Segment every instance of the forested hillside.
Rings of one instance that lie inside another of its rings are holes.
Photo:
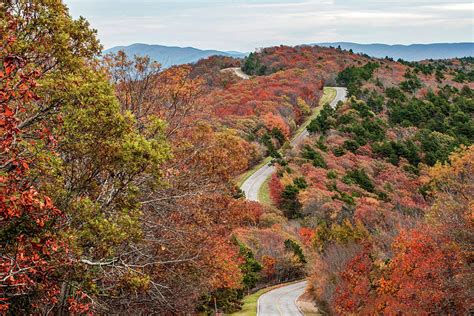
[[[8,1],[0,7],[0,313],[9,315],[44,314],[212,314],[215,309],[228,313],[240,310],[244,295],[269,285],[310,277],[309,293],[324,311],[335,314],[463,314],[472,310],[472,236],[474,68],[472,58],[414,63],[373,58],[335,49],[315,47],[272,47],[253,53],[243,60],[218,55],[193,64],[165,68],[146,57],[131,57],[122,52],[102,56],[96,33],[84,18],[73,20],[61,1]],[[271,202],[265,205],[247,201],[237,185],[243,174],[269,156],[278,170],[267,183]],[[324,86],[347,86],[351,99],[334,109],[321,103]],[[308,126],[311,136],[294,149],[289,142],[302,124],[322,111]],[[253,78],[244,80],[223,69],[239,67]]]
[[[390,60],[370,60],[349,65],[338,74],[335,80],[339,85],[347,86],[352,99],[334,109],[325,106],[318,117],[307,126],[312,135],[304,144],[287,152],[284,160],[278,162],[278,172],[272,176],[269,186],[272,202],[287,218],[301,224],[300,234],[314,254],[309,291],[323,311],[332,314],[374,314],[413,313],[451,314],[466,313],[472,308],[473,298],[469,283],[472,276],[472,196],[473,192],[472,161],[474,137],[472,79],[467,79],[472,73],[472,59],[420,63],[396,63]],[[266,50],[254,56],[268,69],[294,67],[288,52],[298,53],[298,48],[278,48],[287,52],[278,60]],[[318,59],[318,49],[301,48],[303,67],[317,67],[329,59]],[[337,63],[338,57],[350,62],[345,53],[333,52],[331,65],[325,65],[325,69]],[[313,53],[313,64],[307,52]]]

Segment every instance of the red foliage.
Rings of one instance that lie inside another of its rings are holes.
[[[303,228],[300,228],[299,233],[301,239],[304,244],[304,245],[308,246],[308,247],[312,245],[315,234],[315,231],[311,229],[305,227],[301,227]]]
[[[270,195],[275,205],[280,205],[281,199],[281,194],[283,190],[283,186],[280,181],[279,177],[274,173],[272,176],[270,182],[269,180],[269,185]]]
[[[323,83],[320,77],[310,72],[298,69],[275,73],[271,75],[238,82],[232,85],[228,89],[216,90],[207,96],[203,102],[209,103],[214,110],[215,115],[227,124],[232,126],[236,126],[237,122],[234,118],[248,118],[263,122],[263,116],[269,113],[280,117],[287,125],[292,121],[299,123],[302,119],[302,115],[297,100],[299,96],[308,104],[313,107],[317,105],[320,97],[322,93]]]
[[[262,259],[263,269],[262,271],[265,277],[269,278],[273,276],[276,273],[275,266],[277,262],[276,259],[270,256],[265,255]]]
[[[458,248],[449,240],[433,231],[433,227],[422,227],[409,232],[402,232],[393,245],[395,255],[390,264],[390,272],[386,280],[382,279],[379,282],[379,306],[384,306],[383,311],[389,314],[394,313],[435,314],[456,314],[460,311],[469,311],[469,300],[473,301],[459,284],[459,276],[464,269]]]
[[[367,249],[365,249],[358,254],[346,265],[346,269],[341,274],[341,282],[336,290],[336,294],[333,300],[336,312],[341,315],[354,314],[359,314],[362,306],[372,304],[369,302],[371,287],[369,276],[372,269],[372,262],[370,258]]]
[[[31,136],[27,138],[20,125],[20,116],[25,110],[28,104],[37,98],[34,92],[39,74],[20,56],[14,55],[10,50],[16,38],[8,32],[1,37],[0,64],[0,155],[1,174],[0,179],[0,225],[2,229],[3,238],[7,238],[8,242],[2,250],[2,255],[0,259],[0,277],[2,284],[0,292],[1,310],[5,311],[9,300],[17,295],[37,292],[40,301],[46,304],[54,304],[57,300],[59,281],[52,277],[60,261],[63,266],[68,261],[64,253],[67,249],[66,245],[56,237],[56,230],[62,218],[61,212],[53,204],[50,198],[41,194],[33,185],[33,180],[29,173],[29,165],[35,162],[33,157],[24,144],[33,142]],[[49,137],[40,129],[27,132],[31,135]],[[14,30],[12,21],[10,30]],[[24,229],[18,230],[18,225]]]
[[[460,276],[466,273],[467,265],[464,265],[459,248],[442,235],[438,234],[432,227],[424,226],[408,232],[402,232],[393,245],[394,256],[388,266],[380,263],[373,262],[370,255],[372,250],[367,249],[353,258],[347,265],[345,271],[341,273],[341,281],[333,301],[334,307],[338,314],[384,314],[388,315],[397,314],[457,314],[461,311],[468,312],[472,300],[462,283]]]
[[[243,200],[236,200],[231,202],[228,209],[228,215],[225,217],[236,227],[248,226],[253,225],[251,226],[257,225],[263,213],[263,209],[260,203]]]

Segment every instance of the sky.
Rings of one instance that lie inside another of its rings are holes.
[[[64,0],[73,17],[84,16],[98,32],[98,36],[105,48],[136,43],[158,44],[163,45],[248,52],[258,48],[283,44],[288,45],[343,41],[362,43],[409,44],[417,43],[474,42],[474,0],[271,0],[110,0]]]

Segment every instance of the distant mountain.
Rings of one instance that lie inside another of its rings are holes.
[[[474,56],[474,43],[470,42],[462,43],[446,43],[424,44],[402,45],[370,44],[360,44],[348,42],[335,42],[331,43],[318,43],[313,45],[339,47],[346,50],[352,49],[355,53],[364,53],[370,56],[375,57],[383,58],[387,56],[395,59],[396,60],[400,58],[409,61],[418,61],[426,59],[445,59],[459,57],[467,57]]]
[[[196,61],[215,55],[234,57],[240,58],[246,56],[246,54],[240,52],[230,51],[202,50],[191,47],[172,47],[159,45],[137,44],[139,43],[128,46],[117,46],[104,51],[104,53],[115,53],[122,49],[129,56],[133,57],[135,55],[148,56],[153,60],[161,63],[163,67],[169,67],[175,65],[198,62]]]

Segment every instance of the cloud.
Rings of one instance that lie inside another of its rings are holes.
[[[471,15],[474,15],[474,2],[469,2],[471,3],[452,3],[433,5],[425,6],[426,9],[429,9],[443,11],[450,11],[471,12]]]
[[[472,37],[474,4],[470,1],[426,0],[304,0],[297,1],[283,0],[174,0],[65,0],[74,16],[83,15],[98,29],[100,39],[106,47],[142,42],[154,44],[189,46],[227,50],[249,51],[257,47],[282,44],[295,45],[305,43],[328,41],[349,41],[399,43],[472,41]]]

